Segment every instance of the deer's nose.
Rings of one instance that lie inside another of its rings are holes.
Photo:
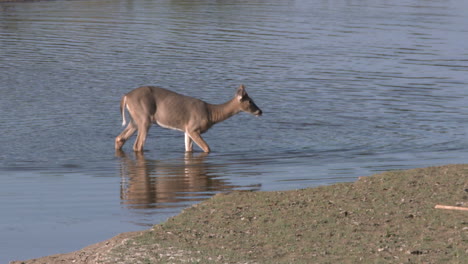
[[[256,116],[261,116],[262,114],[262,110],[258,109],[255,113]]]

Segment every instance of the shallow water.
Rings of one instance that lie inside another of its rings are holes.
[[[354,180],[360,176],[387,170],[466,162],[468,142],[468,107],[466,102],[468,79],[468,18],[466,1],[304,1],[95,1],[76,0],[0,3],[0,195],[0,262],[71,251],[108,238],[119,233],[147,228],[220,191],[241,190],[287,190]],[[113,150],[114,138],[122,130],[118,103],[123,94],[141,85],[158,85],[214,103],[227,101],[240,83],[244,83],[250,95],[265,113],[260,119],[243,113],[214,127],[204,136],[214,153],[185,155],[183,134],[154,126],[151,130],[144,155],[136,155],[131,151],[132,139],[119,154]]]

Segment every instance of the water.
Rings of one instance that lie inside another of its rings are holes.
[[[211,1],[78,0],[0,3],[0,206],[0,262],[72,251],[123,232],[144,229],[180,212],[183,208],[207,198],[220,191],[240,190],[287,190],[354,180],[360,176],[388,170],[467,162],[468,134],[468,18],[466,1],[410,0],[376,1]],[[243,113],[214,127],[204,136],[214,153],[185,155],[183,135],[179,132],[152,127],[144,155],[136,155],[131,151],[132,139],[120,154],[113,151],[114,137],[120,133],[119,101],[123,94],[141,85],[158,85],[214,103],[227,101],[240,83],[244,83],[250,95],[265,113],[260,119]]]

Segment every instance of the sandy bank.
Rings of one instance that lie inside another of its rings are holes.
[[[464,211],[434,209],[434,205],[468,206],[468,165],[449,165],[438,167],[388,172],[360,178],[357,182],[282,192],[236,192],[218,195],[189,209],[148,231],[122,234],[111,239],[71,253],[12,263],[212,263],[464,263],[468,257],[468,212]]]

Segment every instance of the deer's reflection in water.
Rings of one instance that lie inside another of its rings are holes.
[[[121,199],[123,204],[133,209],[184,207],[190,202],[203,200],[217,192],[230,190],[236,187],[230,184],[220,177],[222,174],[222,167],[208,164],[205,160],[207,153],[201,153],[196,155],[189,152],[185,154],[184,159],[166,161],[150,160],[145,158],[143,153],[134,153],[130,156],[121,151],[116,151],[117,156],[121,158]]]

